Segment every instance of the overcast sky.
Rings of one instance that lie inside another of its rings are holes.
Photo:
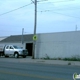
[[[80,30],[80,0],[37,0],[42,2],[38,2],[37,13],[37,33],[43,33],[60,32],[71,31],[75,31],[76,27],[77,24],[77,30]],[[2,36],[17,35],[22,34],[22,28],[24,28],[24,34],[32,34],[34,30],[34,4],[31,4],[31,0],[0,0],[0,36]],[[4,13],[6,13],[7,12],[18,8],[23,6],[27,4],[28,6],[25,7],[12,12],[5,14]],[[30,4],[29,6],[28,3],[29,4]],[[2,15],[3,13],[4,15]]]

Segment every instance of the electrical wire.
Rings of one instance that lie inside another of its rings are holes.
[[[31,0],[32,2],[31,3],[20,7],[9,11],[5,12],[1,14],[0,15],[0,16],[13,12],[20,9],[30,5],[34,2]],[[38,2],[49,1],[47,0],[42,0],[40,1],[36,1]],[[56,1],[59,2],[67,2],[65,1]],[[72,0],[67,0],[70,1],[74,1]]]
[[[32,0],[31,0],[32,2],[31,3],[20,7],[9,11],[5,12],[1,14],[0,15],[0,16],[13,12],[20,9],[30,5],[35,2]],[[39,2],[41,2],[46,1],[48,0],[44,0],[40,1],[36,1]]]
[[[49,1],[45,2],[46,3],[60,3],[65,2],[76,1],[74,0],[68,0],[64,1],[58,1],[52,2],[54,1],[48,2]],[[40,2],[40,4],[41,4],[41,3]],[[43,4],[44,4],[44,3],[43,3]]]
[[[0,15],[1,16],[5,14],[7,14],[20,9],[30,5],[34,2],[31,0],[32,2],[31,3],[20,7],[9,11],[1,14]],[[71,17],[80,19],[79,17],[72,16],[60,13],[56,12],[55,12],[52,10],[46,10],[44,11],[39,11],[42,12],[47,12],[52,11],[57,14],[59,14]],[[65,1],[56,1],[58,2],[54,2],[52,3],[63,2],[67,2]],[[42,1],[38,1],[38,2],[49,1],[47,0],[40,0]],[[75,1],[73,0],[67,0],[70,1]]]
[[[25,7],[31,5],[32,3],[25,5],[15,9],[5,12],[1,14],[0,15],[0,16],[13,12],[20,9]]]
[[[58,11],[61,10],[59,11],[71,10],[79,10],[80,8],[74,7],[70,7],[72,8],[60,8],[49,10],[43,10],[46,11]],[[37,11],[40,12],[44,12],[42,11]],[[52,8],[54,7],[49,7]]]
[[[53,10],[43,10],[45,11],[41,11],[41,13],[44,12],[51,12],[52,11],[53,13],[62,15],[74,18],[80,19],[80,17],[73,16],[66,14],[61,13],[53,11]]]
[[[42,2],[47,1],[49,0],[42,0],[40,1],[36,1],[38,2]]]
[[[51,11],[63,11],[67,10],[65,11],[70,10],[79,10],[80,8],[72,7],[71,8],[67,8],[63,9],[65,8],[54,9],[41,11],[39,10],[37,11],[40,12]],[[52,8],[54,7],[49,7]],[[42,8],[38,8],[40,9]]]
[[[40,1],[36,1],[38,2],[42,2],[47,1],[49,0],[42,0]],[[31,0],[31,2],[35,4],[35,1]]]

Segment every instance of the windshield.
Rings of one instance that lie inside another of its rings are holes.
[[[16,49],[22,49],[22,47],[16,46],[12,46]]]

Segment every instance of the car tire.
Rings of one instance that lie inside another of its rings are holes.
[[[15,53],[14,56],[15,58],[19,58],[19,57],[18,53]]]

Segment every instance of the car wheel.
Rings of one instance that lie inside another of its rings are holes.
[[[15,53],[14,56],[16,58],[20,57],[19,56],[18,53]]]

